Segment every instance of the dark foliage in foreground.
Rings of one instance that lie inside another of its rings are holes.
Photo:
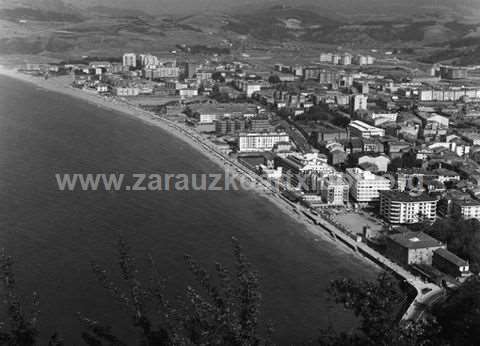
[[[119,264],[123,280],[127,287],[124,291],[107,278],[106,271],[97,265],[92,267],[102,285],[109,290],[115,299],[129,311],[133,324],[139,331],[140,339],[138,345],[264,345],[269,343],[260,336],[258,319],[261,297],[259,291],[257,274],[252,271],[236,240],[232,241],[236,264],[235,273],[230,273],[228,269],[220,264],[216,264],[216,278],[211,277],[198,263],[189,256],[185,256],[186,263],[196,280],[197,287],[187,286],[185,298],[174,306],[163,295],[164,284],[151,259],[151,273],[149,283],[144,285],[138,277],[139,271],[126,243],[122,239],[119,243]],[[89,345],[127,345],[114,335],[111,328],[85,317],[81,317],[87,330],[82,335],[84,341]]]
[[[36,345],[36,340],[39,334],[37,328],[37,324],[39,313],[39,300],[36,293],[33,294],[28,310],[25,310],[25,302],[17,294],[17,290],[15,276],[13,270],[13,260],[3,252],[0,255],[0,278],[3,284],[2,301],[5,306],[7,314],[7,321],[0,322],[0,345],[18,346]],[[54,334],[47,345],[51,346],[59,346],[63,345],[57,334]]]
[[[448,245],[448,249],[460,257],[469,261],[470,265],[470,270],[476,273],[480,273],[480,222],[475,219],[466,220],[462,219],[442,219],[436,221],[434,224],[426,228],[425,232]]]
[[[271,327],[265,332],[259,317],[261,298],[259,291],[258,277],[247,261],[237,241],[232,241],[236,265],[233,274],[224,266],[217,264],[214,278],[189,256],[185,256],[186,263],[195,278],[196,285],[187,287],[185,297],[174,304],[170,303],[164,295],[165,283],[151,258],[149,279],[145,282],[139,279],[140,273],[126,243],[119,240],[119,264],[122,280],[118,284],[110,280],[105,269],[94,263],[93,270],[100,282],[126,310],[138,335],[137,345],[270,345]],[[342,304],[360,318],[361,323],[358,329],[352,333],[337,333],[331,328],[324,330],[316,342],[322,346],[365,345],[406,346],[455,345],[479,345],[480,311],[480,277],[474,276],[450,295],[446,302],[434,308],[431,312],[432,317],[419,322],[398,323],[405,297],[399,287],[399,281],[383,272],[375,281],[356,281],[349,279],[336,280],[331,283],[329,293],[337,303]],[[6,309],[7,320],[0,324],[0,345],[17,346],[36,346],[39,334],[37,327],[39,299],[35,293],[30,304],[18,297],[11,259],[3,253],[0,257],[1,278],[3,283],[2,299]],[[81,336],[86,344],[92,346],[122,346],[128,344],[116,336],[115,329],[79,314],[85,330]],[[48,346],[60,346],[64,343],[55,333],[48,342]]]
[[[343,333],[339,334],[333,332],[332,328],[324,331],[318,342],[322,345],[373,345],[393,345],[397,346],[420,345],[443,345],[438,338],[438,325],[433,321],[422,321],[415,323],[398,323],[401,317],[404,295],[400,289],[398,280],[385,273],[381,273],[375,281],[356,281],[349,279],[336,280],[331,285],[329,291],[337,303],[341,303],[348,309],[353,311],[356,316],[361,318],[360,328],[352,334]]]

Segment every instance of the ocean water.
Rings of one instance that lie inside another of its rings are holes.
[[[100,263],[118,279],[116,241],[120,233],[127,239],[141,269],[151,253],[159,270],[167,280],[167,290],[170,297],[181,296],[193,279],[182,259],[188,253],[212,271],[216,262],[232,264],[231,236],[237,237],[250,261],[259,274],[262,294],[262,319],[273,322],[275,341],[280,344],[291,344],[315,338],[319,330],[330,325],[342,330],[352,329],[356,323],[355,316],[330,300],[325,292],[330,280],[341,277],[372,278],[376,276],[375,269],[346,252],[340,251],[330,243],[309,235],[304,226],[291,219],[264,198],[252,192],[152,192],[58,191],[55,173],[200,173],[221,172],[219,168],[187,145],[159,129],[127,116],[106,110],[79,100],[39,89],[31,85],[0,76],[0,246],[14,257],[17,278],[21,293],[27,298],[34,290],[40,295],[40,328],[44,338],[58,330],[68,344],[80,344],[81,325],[76,316],[77,312],[114,326],[119,335],[132,343],[133,331],[128,328],[130,319],[99,284],[91,270],[91,262]]]

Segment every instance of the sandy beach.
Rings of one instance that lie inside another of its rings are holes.
[[[0,66],[0,74],[32,84],[43,89],[77,98],[106,109],[115,111],[140,120],[150,125],[155,126],[182,140],[224,170],[226,174],[230,174],[235,177],[241,176],[257,182],[254,192],[273,203],[283,212],[306,227],[307,236],[311,237],[316,241],[320,240],[328,241],[335,250],[347,253],[354,254],[357,258],[373,267],[377,267],[375,264],[336,241],[324,230],[313,223],[300,212],[305,209],[300,206],[294,208],[283,200],[276,194],[269,191],[265,181],[252,172],[248,171],[236,162],[214,151],[213,144],[185,125],[177,123],[130,104],[126,101],[117,98],[101,96],[95,93],[74,88],[70,85],[71,76],[52,77],[48,79],[27,75],[11,69]]]

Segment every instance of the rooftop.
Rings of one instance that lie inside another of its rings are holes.
[[[354,120],[348,125],[351,127],[353,127],[361,131],[365,131],[380,130],[379,128],[372,126],[364,122],[358,120]]]
[[[446,249],[441,248],[434,251],[434,254],[439,256],[447,260],[452,263],[456,264],[458,266],[468,266],[468,262],[462,259]]]
[[[383,196],[385,196],[393,200],[403,202],[427,202],[436,201],[438,200],[434,197],[430,196],[427,194],[423,193],[420,195],[412,195],[406,192],[394,191],[384,190],[386,191],[379,191],[379,193]]]
[[[395,234],[389,236],[390,240],[404,247],[411,249],[419,249],[424,248],[439,247],[444,245],[443,243],[432,237],[422,232],[404,232],[406,233]]]

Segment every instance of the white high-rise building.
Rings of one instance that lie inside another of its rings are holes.
[[[159,65],[159,61],[158,57],[155,56],[150,54],[143,54],[141,55],[140,56],[140,61],[142,66],[145,67],[155,67]]]
[[[356,202],[363,203],[378,201],[380,196],[379,191],[390,190],[391,184],[389,180],[385,178],[359,168],[348,168],[346,171],[346,178],[350,185],[350,193],[352,197]]]
[[[390,224],[412,224],[421,222],[425,220],[434,221],[436,217],[437,199],[426,194],[414,195],[406,192],[392,191],[380,191],[380,215],[384,217]]]
[[[283,132],[264,132],[260,133],[239,133],[239,152],[252,152],[267,151],[271,151],[277,143],[282,142],[289,142],[290,139],[287,133]]]
[[[340,63],[342,65],[351,65],[352,63],[352,55],[348,53],[346,53],[341,56]]]
[[[135,53],[125,53],[123,56],[123,66],[136,67],[137,65],[137,57]]]

